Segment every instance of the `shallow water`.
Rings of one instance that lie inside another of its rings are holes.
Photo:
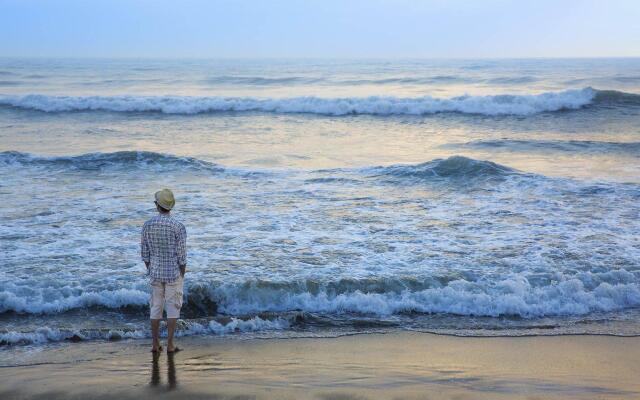
[[[189,236],[189,273],[186,284],[187,302],[180,334],[250,332],[261,335],[332,335],[360,331],[408,329],[465,335],[502,335],[588,333],[640,335],[638,311],[640,304],[640,206],[640,60],[374,61],[94,61],[2,59],[0,69],[0,192],[3,196],[0,227],[0,313],[2,343],[37,343],[71,338],[145,337],[148,288],[138,250],[140,225],[153,214],[151,194],[160,187],[171,187],[177,196],[176,216],[186,223]]]

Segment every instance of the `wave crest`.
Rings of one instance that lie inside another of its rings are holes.
[[[487,139],[472,141],[464,143],[452,143],[440,146],[444,148],[470,148],[497,151],[495,150],[521,152],[547,152],[552,151],[557,152],[580,153],[616,153],[632,155],[640,155],[640,142],[622,142],[579,140],[539,140],[511,139],[505,138],[503,139]]]
[[[519,173],[514,169],[489,161],[477,160],[461,156],[453,156],[446,159],[439,159],[415,165],[397,165],[372,168],[368,170],[378,176],[388,176],[394,178],[417,180],[439,179],[452,179],[471,180],[499,178]]]
[[[449,112],[454,113],[490,115],[531,115],[537,113],[579,109],[591,103],[599,92],[591,88],[527,95],[461,96],[449,98],[436,98],[429,96],[414,98],[382,97],[377,96],[364,98],[330,98],[308,97],[281,98],[227,97],[151,96],[66,96],[30,95],[19,96],[13,95],[0,95],[0,106],[20,108],[48,112],[100,111],[115,112],[156,112],[168,114],[194,114],[220,112],[304,113],[335,116],[350,115],[424,115]]]
[[[421,288],[397,290],[390,288],[375,291],[357,290],[334,291],[323,288],[319,290],[294,292],[254,288],[248,292],[236,286],[221,286],[213,292],[222,312],[236,315],[265,312],[299,311],[331,314],[356,313],[385,316],[416,312],[488,317],[511,316],[530,318],[552,316],[583,315],[598,311],[610,312],[640,305],[640,287],[632,274],[625,270],[611,276],[604,274],[589,274],[583,277],[568,277],[563,281],[543,286],[536,286],[523,277],[516,276],[491,283],[469,281],[462,279],[451,281],[446,284],[431,284]]]
[[[595,90],[594,102],[599,105],[611,107],[613,106],[617,107],[632,106],[640,106],[640,94],[623,92],[614,90]]]
[[[97,170],[127,168],[149,168],[163,170],[176,168],[191,170],[203,170],[211,172],[224,172],[224,168],[216,164],[191,157],[183,157],[167,154],[144,151],[122,151],[110,153],[92,153],[74,156],[63,156],[45,157],[14,151],[0,152],[0,164],[10,165],[14,164],[21,165],[42,166],[54,168],[56,167],[79,170]]]
[[[144,151],[124,151],[109,153],[91,153],[74,156],[59,156],[47,157],[13,151],[0,152],[0,165],[37,166],[75,170],[86,170],[91,171],[100,170],[140,168],[138,169],[204,171],[218,173],[233,171],[217,164],[191,157],[184,157],[167,154]],[[498,177],[521,173],[516,170],[490,161],[478,160],[460,156],[453,156],[446,159],[438,159],[415,165],[396,165],[365,168],[359,171],[367,175],[386,176],[398,178],[431,179],[472,179]],[[351,179],[332,177],[307,179],[306,183],[325,183],[332,182],[353,183],[358,181]],[[244,175],[260,173],[256,171],[244,171]]]

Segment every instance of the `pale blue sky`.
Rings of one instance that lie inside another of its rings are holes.
[[[200,58],[233,57],[330,57],[349,58],[372,57],[459,58],[640,56],[640,0],[449,0],[274,0],[270,1],[212,0],[85,0],[0,0],[0,56],[119,57],[196,57]]]

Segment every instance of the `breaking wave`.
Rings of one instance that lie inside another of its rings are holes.
[[[329,313],[359,313],[383,316],[415,312],[422,313],[439,313],[466,316],[514,316],[526,318],[549,316],[582,315],[597,311],[613,311],[640,305],[640,287],[637,277],[631,272],[621,270],[608,274],[586,274],[582,277],[569,277],[565,280],[538,287],[524,277],[516,276],[491,282],[455,280],[443,285],[435,285],[423,288],[397,290],[401,283],[390,280],[391,287],[385,287],[386,282],[378,282],[377,290],[370,288],[354,289],[359,285],[349,282],[350,290],[325,290],[292,292],[254,288],[249,292],[243,287],[221,287],[214,292],[221,311],[234,315],[269,311],[273,312],[294,311]]]
[[[324,283],[311,280],[292,282],[250,281],[236,283],[196,282],[185,289],[185,316],[192,318],[213,316],[219,314],[232,316],[253,315],[268,312],[282,313],[295,311],[328,314],[332,315],[350,313],[380,316],[388,316],[410,313],[443,314],[490,317],[509,316],[528,318],[555,316],[585,315],[594,312],[609,312],[640,306],[640,272],[620,269],[603,273],[584,272],[541,281],[517,274],[507,275],[490,280],[447,279],[434,277],[421,280],[416,278],[408,279],[376,278],[361,280],[351,279]],[[0,292],[0,312],[14,312],[28,314],[57,314],[74,309],[99,306],[108,308],[147,307],[149,294],[143,290],[121,289],[115,291],[89,292],[45,301],[42,295],[19,296],[9,291]]]
[[[330,98],[308,97],[281,98],[228,97],[150,96],[88,96],[8,95],[0,95],[0,106],[50,112],[96,111],[115,112],[155,112],[169,114],[194,114],[222,112],[304,113],[334,116],[351,115],[424,115],[442,113],[478,114],[491,116],[502,115],[530,115],[539,113],[579,109],[595,102],[604,102],[609,104],[618,101],[636,104],[640,103],[640,95],[611,91],[600,91],[590,88],[526,95],[461,96],[449,98],[437,98],[429,96],[413,98],[384,97],[380,96],[361,98]]]
[[[149,294],[140,290],[123,288],[113,291],[109,290],[99,291],[85,291],[77,295],[61,296],[57,298],[46,300],[43,294],[39,293],[35,296],[24,296],[17,294],[8,287],[9,290],[0,291],[0,313],[13,312],[25,314],[52,314],[65,312],[74,309],[97,307],[101,307],[117,309],[127,307],[140,307],[148,305],[149,299]]]

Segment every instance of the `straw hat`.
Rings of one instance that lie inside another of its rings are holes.
[[[156,192],[155,195],[155,200],[159,206],[166,210],[170,210],[174,207],[175,203],[175,199],[173,194],[171,190],[167,189],[163,189]]]

